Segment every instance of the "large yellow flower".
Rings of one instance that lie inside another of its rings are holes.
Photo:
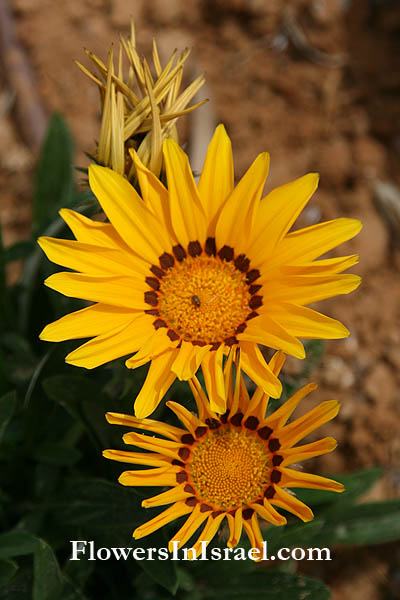
[[[62,209],[61,214],[78,241],[40,238],[39,242],[49,259],[78,273],[64,272],[51,275],[45,285],[65,295],[92,301],[94,305],[66,316],[45,327],[40,339],[51,341],[94,337],[67,356],[67,363],[87,368],[93,368],[121,356],[136,353],[126,361],[127,367],[134,368],[151,361],[146,381],[135,403],[136,416],[145,417],[152,412],[176,377],[188,381],[202,364],[207,388],[215,411],[223,413],[226,406],[222,361],[231,346],[240,346],[243,370],[272,397],[279,397],[281,389],[279,381],[268,367],[259,348],[259,343],[303,359],[305,350],[298,338],[343,338],[349,333],[343,324],[304,306],[310,303],[354,290],[359,284],[359,276],[339,273],[357,262],[358,256],[313,260],[357,234],[362,225],[357,220],[342,218],[287,233],[317,187],[318,175],[310,174],[274,190],[261,200],[269,164],[268,154],[261,154],[234,188],[231,143],[221,124],[211,141],[198,187],[193,178],[187,156],[173,140],[163,142],[168,189],[134,155],[142,196],[120,175],[106,168],[95,165],[89,168],[90,185],[110,223],[95,222],[71,210]]]
[[[288,424],[288,420],[301,399],[317,386],[312,383],[303,387],[277,410],[266,418],[268,397],[259,386],[250,400],[239,369],[234,390],[230,354],[225,369],[228,391],[227,410],[222,416],[213,412],[201,386],[195,377],[190,381],[198,410],[198,417],[176,402],[166,402],[184,426],[177,427],[149,419],[140,420],[128,415],[107,413],[109,423],[126,426],[162,437],[133,432],[126,433],[123,437],[124,443],[147,450],[143,452],[107,450],[103,453],[106,458],[122,462],[148,466],[153,468],[123,472],[118,480],[125,486],[168,486],[170,489],[142,502],[143,507],[170,506],[151,520],[137,528],[132,535],[138,540],[181,516],[188,515],[183,525],[170,541],[170,550],[174,540],[181,547],[205,524],[193,547],[197,554],[211,541],[225,518],[228,523],[230,534],[227,545],[232,548],[239,543],[243,526],[253,548],[261,549],[263,540],[258,521],[258,516],[274,525],[283,525],[287,520],[274,507],[282,508],[306,522],[314,518],[311,509],[284,488],[310,488],[341,492],[345,488],[336,481],[290,468],[295,463],[332,451],[336,446],[336,441],[329,437],[299,446],[293,446],[311,432],[336,416],[340,405],[335,401],[325,402]],[[276,353],[270,364],[271,370],[277,375],[285,358],[282,353]]]

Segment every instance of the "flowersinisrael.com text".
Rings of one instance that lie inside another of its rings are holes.
[[[200,541],[200,549],[198,553],[192,548],[178,549],[179,541],[172,542],[172,552],[165,547],[157,548],[125,547],[104,547],[96,548],[94,541],[72,540],[72,552],[70,560],[79,560],[84,557],[90,561],[115,559],[119,560],[198,560],[244,560],[248,559],[255,560],[287,560],[292,559],[297,561],[304,560],[332,560],[329,548],[279,548],[275,554],[268,555],[268,542],[263,542],[262,549],[254,548],[247,549],[239,547],[233,548],[208,548],[206,541]]]

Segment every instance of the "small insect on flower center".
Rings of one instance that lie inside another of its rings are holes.
[[[189,256],[169,269],[160,282],[159,297],[159,316],[166,321],[169,327],[187,341],[197,340],[207,343],[216,343],[235,335],[237,329],[245,320],[250,311],[249,304],[251,297],[246,279],[246,274],[239,271],[232,262],[221,261],[218,257],[203,256],[193,257]]]
[[[190,481],[197,492],[201,500],[221,510],[227,510],[247,505],[261,497],[269,481],[270,467],[270,458],[264,443],[252,433],[244,430],[235,430],[228,425],[215,431],[211,431],[194,446],[191,458],[187,465]]]

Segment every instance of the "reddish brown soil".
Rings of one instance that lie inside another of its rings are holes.
[[[399,92],[400,53],[399,49],[400,7],[396,1],[330,0],[211,0],[151,0],[70,0],[64,3],[47,0],[12,0],[19,39],[28,51],[41,99],[47,111],[61,110],[72,128],[77,142],[77,164],[84,164],[83,150],[91,150],[98,133],[99,117],[97,91],[73,64],[73,58],[86,62],[82,47],[88,47],[105,60],[109,44],[117,41],[119,31],[126,35],[131,14],[135,18],[139,49],[148,54],[152,36],[157,38],[164,57],[175,47],[193,46],[192,70],[205,72],[213,110],[204,109],[204,120],[224,121],[233,142],[237,175],[241,175],[258,153],[267,150],[271,153],[270,188],[310,171],[320,171],[321,187],[300,219],[302,225],[341,216],[359,217],[365,225],[361,234],[340,253],[360,252],[362,261],[355,270],[365,277],[360,291],[324,304],[325,312],[343,321],[353,333],[348,340],[329,342],[323,363],[312,376],[321,384],[317,401],[335,397],[343,403],[340,417],[325,429],[339,439],[339,450],[318,462],[318,470],[342,472],[379,464],[384,466],[385,474],[369,498],[384,499],[400,496],[400,413],[399,409],[400,357],[400,251],[395,242],[396,232],[390,228],[377,209],[373,191],[377,179],[399,184],[400,121]],[[7,244],[24,235],[29,227],[33,155],[7,106],[7,87],[0,95],[0,187],[0,214]],[[357,561],[352,553],[345,553],[346,571],[330,573],[336,600],[380,598],[390,589],[390,559],[380,551],[365,553]],[[306,35],[307,44],[297,44],[296,23]],[[198,131],[192,119],[182,131],[189,136]],[[295,374],[300,366],[291,359],[287,369]]]

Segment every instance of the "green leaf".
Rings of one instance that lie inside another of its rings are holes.
[[[81,458],[81,452],[74,448],[73,447],[55,443],[42,443],[35,449],[34,457],[38,462],[56,466],[72,466],[78,462]]]
[[[18,569],[18,565],[14,561],[8,560],[0,560],[0,586],[2,586],[9,582],[14,576]]]
[[[32,240],[22,240],[4,249],[4,259],[6,264],[19,260],[23,260],[25,259],[36,250],[36,243]]]
[[[17,404],[17,399],[16,392],[12,391],[0,398],[0,445],[2,440],[4,433],[15,411]]]
[[[38,539],[28,532],[20,530],[14,530],[0,535],[0,559],[7,559],[34,553],[36,551],[38,544]]]
[[[391,501],[368,503],[343,508],[341,514],[328,515],[326,524],[317,534],[313,540],[313,544],[320,546],[349,545],[354,545],[358,546],[380,544],[400,539],[400,499]]]
[[[111,432],[105,418],[105,414],[110,407],[110,401],[107,396],[103,393],[101,386],[97,384],[94,380],[84,376],[78,375],[60,375],[50,377],[43,382],[43,387],[48,398],[56,402],[62,406],[76,419],[82,423],[94,443],[99,450],[109,445]]]
[[[56,558],[50,546],[43,540],[39,540],[39,544],[34,556],[34,579],[32,600],[57,600],[60,596],[63,586],[63,578]]]
[[[51,118],[37,168],[35,194],[33,208],[33,233],[35,237],[43,232],[55,218],[59,208],[69,206],[74,195],[73,160],[73,144],[70,132],[62,116],[55,113]]]
[[[296,600],[328,600],[331,596],[330,591],[322,582],[311,578],[267,570],[258,570],[252,573],[235,577],[235,562],[232,563],[230,577],[224,578],[219,575],[205,582],[205,588],[202,595],[202,600],[226,600]]]

